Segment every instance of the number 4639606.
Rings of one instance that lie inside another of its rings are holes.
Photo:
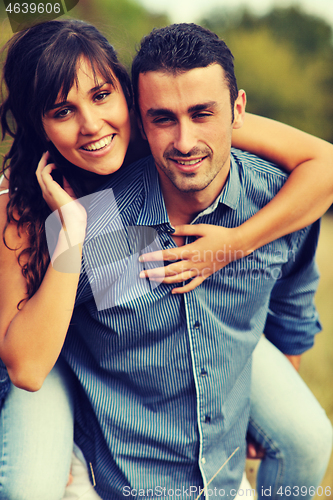
[[[45,3],[21,3],[23,4],[18,3],[10,4],[6,7],[6,11],[11,14],[33,14],[37,13],[41,14],[45,13],[50,14],[54,13],[58,15],[61,11],[61,7],[60,3],[53,4],[49,3],[43,4]]]
[[[291,486],[281,487],[277,490],[277,495],[285,496],[287,497],[293,495],[293,497],[298,496],[306,496],[308,495],[312,496],[316,495],[320,497],[324,495],[325,496],[331,496],[331,487],[329,486],[325,487],[319,486],[317,488],[313,486],[308,487],[306,486],[300,486],[302,487],[297,486],[289,487]]]

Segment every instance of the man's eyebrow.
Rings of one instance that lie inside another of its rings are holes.
[[[188,108],[188,112],[190,113],[207,110],[207,109],[216,108],[218,104],[216,101],[209,101],[204,103],[203,103],[192,106]]]
[[[113,85],[112,82],[105,81],[92,88],[88,91],[88,94],[92,94],[97,91],[104,87],[106,84],[110,84]],[[54,104],[47,109],[47,111],[50,111],[61,107],[69,104],[68,100],[60,102]]]
[[[202,111],[209,109],[216,108],[218,104],[216,101],[207,101],[207,102],[194,105],[189,107],[187,111],[190,113]],[[147,111],[146,115],[149,117],[154,117],[163,115],[164,116],[174,116],[174,113],[170,110],[166,108],[151,108]]]
[[[174,113],[170,110],[166,108],[149,108],[146,114],[149,117],[154,117],[163,115],[164,116],[174,116]]]

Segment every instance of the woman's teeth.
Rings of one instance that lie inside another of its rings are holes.
[[[89,151],[95,151],[103,148],[109,145],[110,144],[113,137],[113,135],[108,136],[96,142],[83,147],[82,145],[82,149]]]

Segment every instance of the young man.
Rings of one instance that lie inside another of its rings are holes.
[[[143,132],[148,139],[153,156],[130,167],[124,180],[122,171],[112,180],[113,200],[105,190],[91,209],[91,219],[84,247],[85,274],[80,281],[75,311],[63,352],[79,381],[75,439],[95,475],[97,492],[106,500],[127,496],[196,498],[205,487],[209,497],[235,496],[244,470],[246,432],[248,423],[252,353],[263,333],[286,354],[297,356],[312,345],[319,326],[313,301],[318,279],[314,258],[319,229],[318,223],[256,250],[252,255],[230,264],[187,295],[171,295],[171,285],[136,280],[135,271],[136,257],[158,239],[164,249],[183,244],[183,237],[173,237],[174,224],[202,223],[233,227],[241,224],[273,198],[286,181],[286,175],[272,165],[249,154],[231,150],[231,131],[242,125],[245,109],[245,93],[237,90],[231,52],[217,36],[196,25],[175,25],[154,32],[145,39],[133,64],[133,84]]]

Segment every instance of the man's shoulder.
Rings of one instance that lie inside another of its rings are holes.
[[[284,171],[277,165],[246,151],[241,150],[233,148],[232,147],[231,152],[232,156],[238,166],[246,176],[252,176],[254,177],[259,175],[274,179],[278,182],[284,183],[288,177],[288,174]]]
[[[233,149],[231,151],[232,165],[239,180],[241,195],[244,201],[246,199],[259,210],[273,198],[282,187],[288,178],[288,174],[282,170],[276,165],[259,157],[244,151]]]
[[[104,185],[102,185],[101,190],[106,189],[115,189],[120,192],[122,189],[126,189],[143,184],[143,177],[146,172],[150,169],[153,163],[153,159],[151,155],[148,156],[126,166],[122,166],[119,170],[113,173],[112,175]]]
[[[148,178],[149,179],[151,170],[154,165],[153,158],[149,156],[128,165],[122,167],[110,177],[106,183],[101,186],[99,192],[103,197],[102,192],[111,192],[117,205],[119,213],[125,210],[130,210],[132,204],[135,200],[137,201],[145,191]],[[97,198],[99,196],[97,192]]]
[[[150,179],[153,175],[154,171],[154,160],[149,156],[125,167],[114,173],[98,191],[88,195],[85,204],[87,208],[88,216],[88,224],[86,242],[94,238],[99,236],[101,231],[114,231],[118,223],[122,227],[123,224],[130,225],[134,224],[138,217],[144,205],[150,186]]]

